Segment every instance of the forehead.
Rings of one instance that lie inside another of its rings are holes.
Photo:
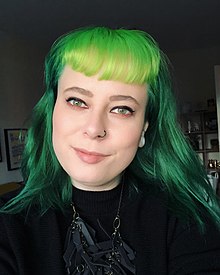
[[[90,76],[86,76],[85,74],[72,70],[70,66],[65,66],[63,71],[59,79],[58,84],[58,92],[64,91],[73,87],[77,87],[89,90],[94,93],[100,91],[105,91],[106,95],[109,92],[118,93],[122,93],[135,95],[140,97],[140,95],[143,99],[147,97],[147,85],[145,84],[141,85],[137,84],[129,84],[118,81],[110,80],[100,80],[99,77],[99,73],[98,75]]]

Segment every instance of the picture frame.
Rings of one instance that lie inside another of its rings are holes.
[[[0,162],[2,162],[2,157],[1,144],[1,139],[0,141]]]
[[[26,140],[27,133],[27,129],[4,129],[5,140],[6,152],[7,163],[8,171],[19,169],[21,166],[22,155],[24,148]]]

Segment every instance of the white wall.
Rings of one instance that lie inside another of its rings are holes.
[[[12,181],[21,181],[22,179],[19,170],[8,171],[7,167],[4,136],[3,131],[8,128],[25,128],[26,123],[25,121],[29,116],[33,107],[43,92],[43,60],[45,55],[45,51],[41,49],[38,45],[34,45],[28,42],[6,34],[1,32],[0,39],[0,141],[3,160],[0,164],[0,184]]]

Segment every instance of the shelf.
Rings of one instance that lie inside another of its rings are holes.
[[[197,110],[193,112],[196,113],[201,113],[208,114],[212,114],[217,112],[217,109],[215,108],[209,108],[211,109],[201,110]]]
[[[202,160],[205,168],[207,166],[211,157],[219,159],[218,152],[220,151],[218,146],[213,146],[219,141],[214,141],[214,139],[219,140],[218,133],[217,117],[217,113],[215,108],[211,108],[206,110],[200,110],[186,114],[182,114],[180,117],[180,122],[185,135],[195,152],[199,154]],[[209,153],[217,153],[212,155]],[[188,129],[191,130],[189,133]]]
[[[218,130],[206,130],[204,131],[197,131],[185,132],[186,135],[194,135],[209,134],[217,134],[218,132]]]
[[[200,135],[204,133],[203,131],[193,131],[189,132],[185,132],[186,135],[199,135],[200,133]]]
[[[210,168],[211,167],[207,167],[206,170],[208,172],[214,171],[220,173],[220,168],[216,167]]]
[[[196,110],[192,110],[188,112],[182,113],[179,114],[182,116],[186,116],[186,115],[190,116],[204,114],[209,114],[216,113],[217,111],[217,109],[215,108],[209,108],[211,109]]]
[[[204,134],[214,134],[218,133],[218,132],[217,128],[216,130],[206,130],[205,129]]]
[[[206,149],[204,150],[196,150],[197,153],[212,153],[219,152],[219,150],[217,149]]]

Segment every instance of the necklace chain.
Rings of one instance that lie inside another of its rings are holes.
[[[66,263],[67,274],[70,275],[80,274],[85,275],[89,274],[96,275],[135,274],[135,266],[132,264],[136,254],[133,251],[122,239],[120,235],[119,230],[121,224],[120,215],[120,210],[122,202],[124,183],[122,184],[118,207],[116,216],[113,222],[113,232],[108,241],[100,242],[96,242],[95,237],[95,230],[83,221],[76,210],[74,204],[71,204],[73,211],[73,218],[70,226],[68,230],[66,238],[64,259]]]

